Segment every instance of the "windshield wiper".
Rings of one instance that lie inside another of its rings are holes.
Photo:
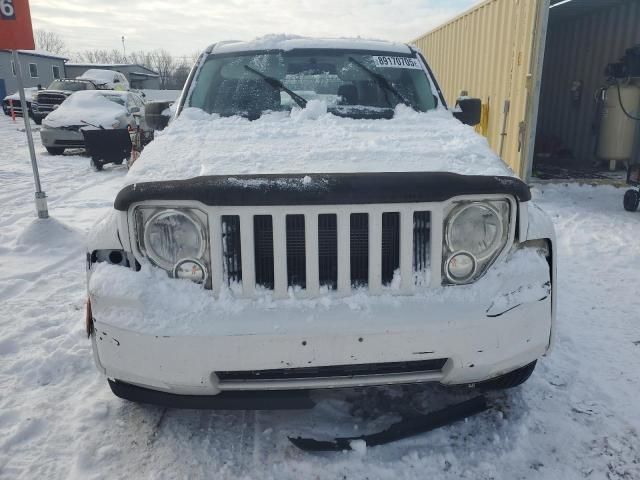
[[[361,63],[352,57],[348,57],[348,60],[356,65],[366,72],[375,80],[378,85],[387,91],[393,93],[405,106],[412,107],[410,103],[389,81],[383,76],[371,70]]]
[[[261,72],[245,64],[244,68],[259,76],[268,84],[272,87],[280,91],[286,92],[296,103],[296,104],[302,108],[306,108],[307,100],[302,97],[291,90],[287,87],[279,80],[275,78],[268,76]]]

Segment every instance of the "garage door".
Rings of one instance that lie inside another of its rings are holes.
[[[487,0],[412,42],[422,51],[430,64],[450,105],[454,104],[461,91],[467,91],[470,96],[481,98],[483,103],[483,120],[478,129],[488,140],[491,146],[511,167],[521,178],[528,179],[532,162],[541,74],[548,15],[549,0]]]

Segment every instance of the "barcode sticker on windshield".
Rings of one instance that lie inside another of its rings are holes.
[[[373,60],[377,68],[394,68],[417,69],[422,69],[416,58],[409,57],[393,56],[372,56]]]

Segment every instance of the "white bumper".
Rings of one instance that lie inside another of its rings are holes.
[[[544,260],[525,272],[516,264],[489,274],[472,286],[435,289],[429,295],[368,297],[314,302],[307,305],[304,301],[250,302],[237,309],[216,308],[216,300],[206,303],[193,299],[192,312],[172,311],[173,302],[159,300],[173,286],[180,290],[195,287],[187,282],[168,279],[158,282],[157,272],[133,272],[122,267],[105,265],[90,283],[90,296],[94,321],[93,347],[97,366],[110,378],[157,390],[180,394],[208,395],[230,390],[257,390],[327,388],[349,386],[436,381],[446,384],[462,384],[482,381],[519,368],[541,357],[549,348],[553,317],[549,267]],[[435,370],[386,373],[368,372],[362,375],[327,375],[258,379],[220,379],[217,372],[241,372],[425,361],[446,358],[444,366]],[[126,285],[117,296],[104,296],[102,285],[108,282]],[[179,313],[183,324],[190,317],[197,329],[181,328],[174,320]]]

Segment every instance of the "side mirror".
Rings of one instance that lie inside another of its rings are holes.
[[[168,124],[170,116],[171,115],[163,114],[170,106],[172,102],[160,101],[155,102],[150,102],[145,105],[145,120],[148,126],[154,130],[163,130]]]
[[[133,114],[141,113],[140,112],[140,107],[138,106],[132,106],[129,108],[129,112]]]
[[[459,111],[454,111],[452,115],[466,125],[474,126],[480,123],[481,119],[481,105],[482,107],[481,99],[475,98],[468,98],[462,97],[457,100],[456,105],[459,109]]]

